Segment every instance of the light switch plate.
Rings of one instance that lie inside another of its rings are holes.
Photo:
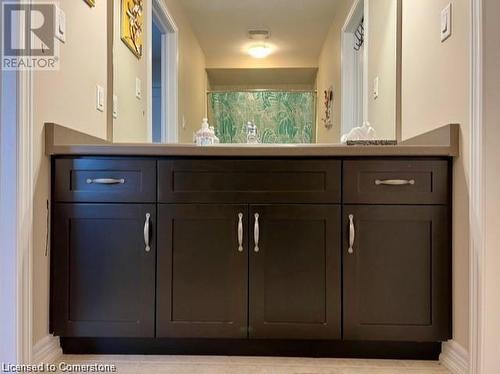
[[[117,95],[113,95],[113,110],[112,115],[113,113],[113,118],[116,119],[118,118],[118,99]]]
[[[374,99],[377,99],[379,96],[379,77],[377,77],[374,79],[373,94]]]
[[[138,78],[136,78],[136,92],[135,94],[137,99],[142,99],[142,83],[140,79]]]
[[[102,86],[98,85],[96,85],[96,109],[101,112],[104,112],[105,108],[105,96],[104,89]]]
[[[442,11],[441,14],[441,42],[445,41],[451,36],[452,32],[452,6],[450,2]]]
[[[61,41],[62,43],[66,42],[66,16],[64,11],[58,6],[56,6],[55,9],[55,37]]]

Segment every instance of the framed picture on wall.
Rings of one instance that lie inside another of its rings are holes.
[[[95,7],[96,3],[96,0],[83,0],[91,7]]]
[[[141,58],[143,54],[143,42],[144,14],[144,0],[121,0],[121,38],[122,40],[137,58]]]

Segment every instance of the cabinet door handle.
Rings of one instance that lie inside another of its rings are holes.
[[[355,230],[354,219],[354,215],[350,214],[349,217],[349,247],[348,252],[349,254],[353,254],[354,252],[353,245],[354,247],[355,237]]]
[[[144,227],[144,234],[145,250],[146,252],[150,252],[151,248],[150,247],[150,217],[151,217],[150,213],[147,213]]]
[[[101,184],[108,185],[119,184],[123,184],[125,183],[125,179],[124,178],[118,179],[110,178],[106,178],[90,179],[90,178],[86,180],[87,185],[88,184]]]
[[[254,229],[254,244],[255,242],[254,252],[258,253],[259,251],[259,238],[260,234],[259,223],[259,214],[257,213],[255,213],[254,218],[255,218]]]
[[[402,180],[398,179],[390,180],[377,180],[379,179],[375,180],[375,184],[378,186],[379,185],[396,186],[411,185],[415,185],[415,181],[414,179],[408,180]]]
[[[243,252],[243,213],[239,213],[238,216],[239,219],[237,232],[238,236],[238,243],[239,245],[238,250],[239,252]]]

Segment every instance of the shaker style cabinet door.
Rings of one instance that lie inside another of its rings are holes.
[[[343,335],[345,340],[423,341],[443,341],[450,338],[451,253],[449,243],[448,208],[441,206],[354,206],[344,206],[343,219],[344,228],[343,253]]]
[[[53,232],[51,313],[52,319],[52,328],[56,336],[71,337],[154,337],[155,301],[155,266],[156,248],[154,230],[156,223],[156,205],[128,204],[56,204],[54,209]]]
[[[247,338],[248,238],[248,224],[247,205],[167,205],[159,204],[159,213],[157,275],[157,337],[202,338]]]
[[[251,205],[250,210],[250,252],[249,319],[249,338],[300,339],[341,339],[341,268],[340,207],[331,205]]]

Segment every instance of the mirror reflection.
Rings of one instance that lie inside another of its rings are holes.
[[[118,142],[150,141],[160,143],[252,143],[281,144],[338,143],[347,139],[396,139],[399,107],[398,46],[401,35],[399,31],[398,0],[210,0],[114,0],[115,14],[122,15],[114,19],[113,77],[114,97],[113,139]]]

